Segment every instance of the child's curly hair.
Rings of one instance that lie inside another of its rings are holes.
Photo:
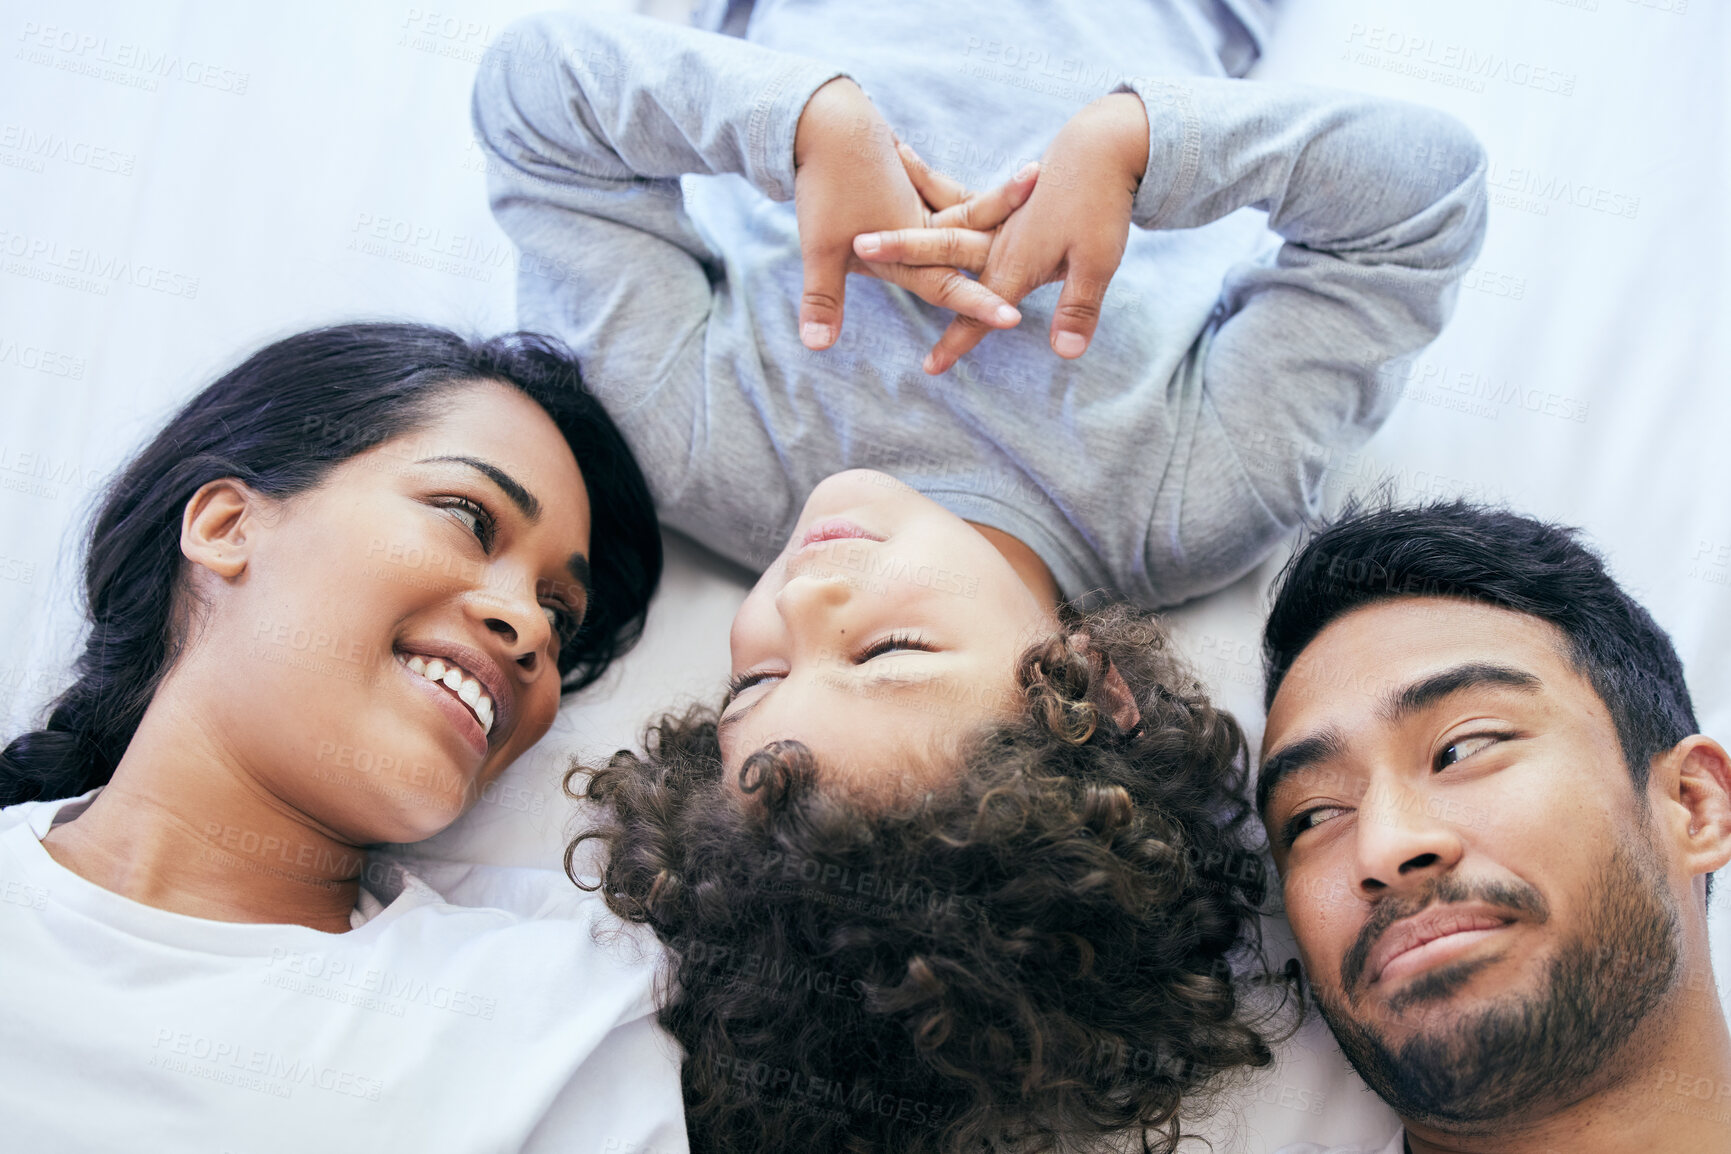
[[[1247,743],[1233,718],[1212,706],[1153,615],[1121,605],[1086,616],[1065,610],[1065,632],[1026,651],[1017,670],[1024,710],[971,736],[949,785],[885,810],[824,789],[822,769],[802,745],[785,741],[752,754],[739,772],[755,804],[725,783],[713,709],[700,708],[650,726],[643,755],[620,751],[601,769],[573,769],[566,789],[601,803],[600,824],[569,847],[568,873],[580,844],[595,838],[606,850],[599,885],[615,913],[653,926],[672,958],[659,1021],[686,1049],[683,1080],[691,1145],[696,1152],[941,1152],[1072,1149],[1123,1129],[1142,1129],[1144,1150],[1171,1151],[1179,1138],[1180,1112],[1225,1071],[1268,1064],[1271,1051],[1233,983],[1232,960],[1261,952],[1254,932],[1266,878],[1246,799]],[[1114,721],[1105,680],[1117,669],[1142,715],[1126,732]]]

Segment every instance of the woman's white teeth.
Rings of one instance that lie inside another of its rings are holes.
[[[404,661],[408,668],[428,679],[442,684],[470,707],[486,734],[490,734],[495,718],[493,702],[478,679],[469,676],[457,666],[436,658],[425,658],[420,655],[411,655]]]

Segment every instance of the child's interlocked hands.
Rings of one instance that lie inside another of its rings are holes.
[[[997,294],[941,259],[902,264],[889,257],[866,264],[856,257],[856,235],[887,230],[990,230],[1025,201],[1037,175],[1032,165],[995,190],[933,205],[918,186],[887,123],[858,86],[844,77],[825,83],[809,100],[796,127],[794,199],[805,275],[800,311],[801,340],[809,349],[826,349],[836,341],[842,322],[846,275],[851,271],[879,277],[968,319],[982,331],[1015,326],[1021,314]]]
[[[919,190],[929,203],[962,201],[926,226],[874,232],[855,237],[853,252],[876,268],[935,266],[978,273],[978,286],[1013,306],[1042,284],[1061,280],[1064,284],[1051,324],[1050,345],[1059,356],[1072,359],[1083,354],[1095,333],[1105,292],[1120,263],[1127,242],[1134,197],[1147,164],[1149,124],[1142,100],[1133,93],[1116,93],[1090,104],[1062,127],[1040,163],[1038,181],[1019,208],[1011,203],[1004,215],[968,212],[968,191],[910,159],[910,172],[925,174]],[[976,310],[954,309],[958,314],[926,359],[925,370],[934,375],[946,371],[992,329],[1010,326],[986,323]],[[1025,168],[1006,189],[1028,174]]]

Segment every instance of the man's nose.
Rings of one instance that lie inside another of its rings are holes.
[[[1455,867],[1465,848],[1454,825],[1435,814],[1427,793],[1404,784],[1373,784],[1360,803],[1356,827],[1357,883],[1362,895],[1368,897],[1415,887]]]

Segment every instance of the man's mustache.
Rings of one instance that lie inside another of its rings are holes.
[[[1549,906],[1537,889],[1523,882],[1469,882],[1447,873],[1436,878],[1420,892],[1404,898],[1387,897],[1376,904],[1341,963],[1342,991],[1355,1000],[1370,956],[1381,936],[1397,922],[1420,913],[1434,904],[1446,905],[1472,901],[1481,902],[1542,923],[1549,918]]]

